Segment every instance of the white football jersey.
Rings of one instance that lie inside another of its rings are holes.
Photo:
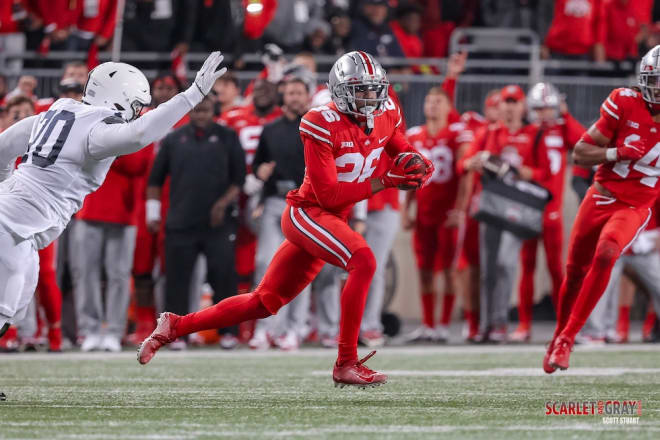
[[[96,190],[104,180],[114,157],[97,160],[90,156],[88,148],[88,136],[93,126],[105,120],[119,122],[110,109],[86,105],[71,99],[58,99],[49,110],[38,116],[32,128],[27,149],[18,168],[10,178],[0,184],[0,221],[15,234],[25,239],[34,238],[37,248],[43,248],[59,236],[71,218],[81,207],[86,195]]]
[[[87,194],[96,190],[102,183],[115,157],[136,152],[145,146],[161,139],[167,134],[171,127],[204,98],[198,87],[193,86],[139,118],[130,122],[125,122],[108,108],[92,106],[70,99],[58,99],[46,113],[19,121],[0,135],[0,180],[9,174],[9,165],[24,151],[22,161],[17,170],[6,180],[0,183],[0,226],[8,230],[16,237],[26,240],[32,240],[38,249],[44,248],[59,236],[73,215],[80,209]]]

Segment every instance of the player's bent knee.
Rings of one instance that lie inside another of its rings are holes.
[[[621,249],[617,242],[610,239],[606,239],[599,242],[597,246],[596,251],[594,257],[594,263],[600,267],[608,267],[613,266],[616,261],[621,253]]]
[[[266,317],[277,314],[280,308],[281,308],[293,299],[293,297],[288,299],[271,291],[264,289],[259,286],[254,292],[249,294],[254,296],[260,303],[261,305],[268,314]]]
[[[348,262],[346,268],[349,272],[358,271],[366,276],[373,277],[376,270],[377,264],[375,257],[371,249],[367,247],[359,249],[353,253],[351,258]]]

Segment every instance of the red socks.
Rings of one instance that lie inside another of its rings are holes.
[[[656,314],[652,306],[649,306],[647,312],[643,325],[642,330],[642,334],[644,338],[649,337],[652,332],[656,322]]]
[[[455,294],[446,293],[443,297],[442,312],[440,322],[440,324],[444,326],[448,326],[451,320],[451,317],[455,301]]]
[[[362,248],[354,252],[346,267],[348,273],[348,277],[340,298],[341,311],[338,344],[338,355],[337,364],[341,366],[347,362],[357,361],[357,345],[359,332],[369,287],[376,269],[376,261],[370,248]]]
[[[428,291],[426,292],[422,292],[421,299],[423,324],[429,328],[433,328],[435,324],[434,320],[435,300],[435,293],[432,291]]]
[[[624,340],[628,338],[630,323],[630,306],[623,305],[619,307],[619,311],[616,328],[618,334],[624,338]]]
[[[248,293],[227,298],[212,306],[197,312],[182,316],[178,321],[176,325],[176,331],[177,337],[183,336],[203,330],[217,329],[234,326],[244,321],[255,319],[262,319],[272,315],[264,306],[258,296],[253,293]]]
[[[478,318],[478,314],[473,311],[464,310],[464,317],[466,322],[467,322],[470,334],[474,334],[478,332],[478,325],[479,327]]]
[[[37,288],[39,292],[39,300],[44,309],[49,325],[52,326],[56,324],[59,326],[61,320],[62,304],[62,295],[56,281],[56,275],[54,270],[48,270],[44,271],[42,267],[39,276]]]

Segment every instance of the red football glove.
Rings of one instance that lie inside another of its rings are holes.
[[[644,141],[640,139],[640,140],[629,142],[624,144],[617,147],[617,161],[636,161],[642,158],[644,154]]]
[[[412,156],[417,156],[423,160],[423,156],[412,152],[400,153],[395,159],[391,167],[386,174],[381,177],[381,181],[386,188],[395,187],[402,189],[412,189],[419,188],[422,184],[425,175],[422,170],[423,164],[420,160],[412,160]]]
[[[426,168],[426,170],[422,179],[422,185],[423,187],[426,183],[431,177],[434,172],[435,169],[433,163],[428,159],[422,155],[421,156],[424,161]]]

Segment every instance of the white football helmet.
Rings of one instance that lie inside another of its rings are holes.
[[[638,84],[642,93],[643,99],[649,103],[654,104],[660,104],[660,45],[657,45],[643,56],[640,62],[638,80]]]
[[[105,107],[118,112],[124,120],[129,121],[137,118],[144,107],[150,104],[151,99],[149,82],[142,72],[134,66],[125,63],[107,62],[99,65],[90,72],[83,94],[83,102],[90,105]]]
[[[327,85],[337,109],[344,113],[359,117],[366,117],[368,127],[373,129],[373,118],[383,113],[385,104],[388,98],[388,89],[389,83],[384,69],[372,56],[362,51],[354,51],[343,55],[334,64],[329,74],[329,80]],[[375,91],[377,97],[373,99],[365,99],[366,105],[359,109],[356,104],[356,91]]]
[[[555,110],[555,118],[559,116],[562,96],[555,86],[546,82],[539,82],[530,89],[527,95],[527,107],[529,111],[529,115],[528,116],[531,121],[538,119],[534,110],[545,108],[551,108]]]

